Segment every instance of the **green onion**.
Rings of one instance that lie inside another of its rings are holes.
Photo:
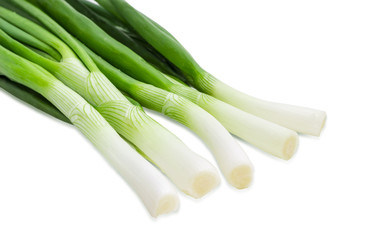
[[[201,68],[193,58],[186,50],[171,34],[156,23],[132,7],[124,0],[97,0],[101,5],[121,20],[128,24],[158,51],[180,69],[184,74],[192,85],[199,90],[252,114],[276,123],[301,133],[319,136],[326,120],[326,113],[318,110],[307,108],[283,104],[270,102],[255,98],[241,92],[225,84]]]
[[[7,48],[12,49],[18,54],[42,66],[63,82],[82,96],[100,112],[116,131],[143,151],[181,190],[194,197],[201,197],[218,185],[219,179],[216,169],[207,161],[187,148],[179,139],[148,116],[139,108],[131,104],[112,84],[100,71],[90,57],[73,37],[41,11],[25,1],[19,0],[13,0],[17,5],[41,22],[67,43],[74,51],[56,37],[34,23],[0,7],[0,17],[19,28],[49,45],[59,52],[62,57],[60,62],[50,60],[39,55],[13,39],[7,34],[1,34],[1,38]],[[6,32],[11,35],[11,30]],[[78,57],[73,52],[77,53]]]
[[[195,103],[210,113],[218,120],[232,133],[242,138],[252,144],[273,155],[286,159],[291,158],[295,151],[298,143],[298,135],[293,131],[285,128],[249,114],[208,95],[199,92],[189,87],[173,82],[167,78],[143,59],[125,46],[111,37],[90,20],[78,12],[64,1],[60,0],[53,0],[49,1],[35,0],[39,6],[88,47],[97,54],[122,71],[138,80],[155,86],[184,97]]]
[[[126,181],[137,194],[143,202],[152,216],[157,216],[178,209],[178,197],[173,187],[163,175],[159,171],[143,158],[124,141],[120,137],[100,114],[80,96],[64,85],[48,72],[39,66],[20,57],[6,49],[0,45],[0,72],[9,78],[36,91],[46,98],[62,112],[93,144],[107,160],[110,164]]]
[[[136,81],[138,90],[134,91],[131,90],[131,95],[135,96],[144,106],[163,113],[172,118],[187,126],[199,135],[207,144],[213,152],[223,174],[230,183],[237,188],[241,189],[249,186],[252,178],[252,167],[248,158],[241,148],[231,136],[223,127],[219,122],[201,108],[189,101],[181,97],[154,87],[150,85],[139,82],[133,79],[119,71],[92,52],[86,48],[88,52],[106,76],[107,75],[118,86],[125,86],[125,82],[130,81]],[[43,100],[38,98],[37,104],[48,104]],[[40,109],[54,116],[53,111],[47,111],[50,109]],[[136,101],[126,96],[130,100],[135,104],[139,104]],[[25,95],[33,94],[28,91],[24,90]]]
[[[138,100],[144,106],[163,113],[168,116],[190,128],[202,138],[209,147],[214,155],[222,172],[228,181],[234,186],[239,189],[248,187],[252,178],[252,166],[248,158],[242,149],[223,126],[211,115],[198,106],[186,99],[166,91],[147,84],[142,83],[124,74],[115,68],[85,47],[85,49],[105,75],[119,88],[126,91],[131,96]],[[22,39],[30,39],[23,36],[16,35]],[[12,40],[8,37],[8,43]],[[22,35],[27,35],[24,31]],[[36,41],[31,41],[30,45]]]
[[[113,84],[123,91],[127,91],[127,93],[141,103],[143,106],[162,113],[188,127],[201,137],[202,139],[212,151],[223,174],[230,184],[239,189],[248,187],[252,178],[252,167],[248,158],[241,148],[223,126],[211,115],[190,101],[182,97],[172,93],[138,81],[121,72],[89,49],[84,46],[86,51],[105,75],[111,80]],[[135,88],[129,86],[136,85]]]
[[[183,85],[172,79],[170,87],[171,92],[184,96],[210,113],[218,120],[232,133],[240,137],[250,143],[256,146],[264,151],[281,158],[286,159],[290,159],[295,153],[298,143],[298,136],[296,132],[276,124],[260,118],[236,108],[209,95],[197,91],[192,88]]]

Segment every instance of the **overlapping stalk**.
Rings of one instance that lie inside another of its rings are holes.
[[[143,158],[124,141],[98,112],[79,95],[67,87],[48,72],[39,66],[17,55],[3,47],[1,40],[0,51],[0,71],[9,78],[39,93],[45,97],[63,113],[94,145],[106,159],[113,168],[120,174],[136,193],[143,202],[152,216],[156,216],[176,210],[179,202],[177,194],[173,187],[163,175],[152,165]]]
[[[190,128],[202,138],[209,147],[214,155],[221,170],[228,182],[239,189],[248,187],[252,179],[253,172],[251,164],[247,156],[242,149],[223,126],[211,115],[198,106],[186,99],[174,94],[147,84],[138,81],[128,76],[117,69],[85,47],[86,51],[92,58],[105,75],[121,90],[125,91],[142,104],[147,107],[162,113],[168,116]],[[38,40],[18,29],[16,36],[18,40],[36,49],[43,46],[42,42]],[[8,32],[15,32],[14,26],[2,24],[0,19],[0,26],[7,26],[6,29],[10,28]],[[46,49],[43,51],[47,54],[50,49],[40,48],[39,50]]]
[[[284,159],[290,159],[295,152],[298,144],[297,132],[319,136],[326,120],[326,113],[319,110],[265,101],[245,94],[225,84],[203,69],[171,34],[158,24],[135,9],[124,0],[96,0],[99,5],[86,0],[0,0],[0,87],[14,96],[63,121],[74,124],[96,147],[108,161],[136,192],[153,217],[178,209],[178,197],[172,185],[148,160],[165,173],[180,190],[195,198],[201,197],[217,186],[220,180],[216,169],[207,161],[187,148],[178,138],[144,113],[142,106],[158,111],[186,126],[200,136],[214,154],[221,171],[229,183],[240,189],[248,187],[252,179],[253,169],[249,159],[230,134],[231,132],[268,153]]]
[[[128,76],[117,69],[86,47],[84,48],[105,75],[111,80],[113,84],[123,91],[125,91],[142,105],[146,107],[162,113],[188,127],[201,137],[213,153],[217,161],[219,167],[223,174],[230,184],[239,189],[248,187],[252,179],[253,172],[251,163],[246,155],[238,144],[221,124],[211,115],[201,108],[185,98],[167,91],[148,84],[142,83]],[[136,87],[129,86],[135,83]]]
[[[2,8],[0,10],[0,17],[32,36],[49,45],[59,52],[62,57],[60,62],[51,60],[38,54],[16,41],[6,34],[1,34],[2,39],[8,48],[14,49],[22,56],[42,66],[89,101],[118,132],[144,152],[181,190],[194,197],[201,197],[218,185],[219,179],[216,169],[207,161],[187,148],[180,140],[149,117],[139,108],[131,104],[109,81],[100,71],[88,55],[73,38],[61,27],[41,11],[26,1],[20,0],[11,0],[16,4],[46,26],[70,46],[74,52],[63,42],[39,26],[21,17]]]
[[[40,7],[88,47],[111,64],[134,78],[179,95],[184,97],[197,104],[214,116],[218,120],[232,133],[242,138],[252,144],[274,155],[288,160],[295,152],[298,142],[298,135],[293,131],[250,114],[236,108],[209,95],[197,91],[189,87],[175,83],[169,80],[160,72],[131,50],[111,37],[90,20],[78,12],[63,0],[53,0],[49,1],[39,0],[32,0]]]
[[[241,92],[225,84],[203,69],[198,64],[180,43],[167,31],[159,25],[135,9],[124,0],[97,0],[101,5],[122,21],[132,27],[131,28],[182,71],[192,85],[199,90],[252,114],[286,127],[301,133],[319,136],[326,120],[326,113],[322,111],[308,108],[270,102],[255,98]]]

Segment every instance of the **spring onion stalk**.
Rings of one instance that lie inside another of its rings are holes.
[[[184,104],[177,104],[184,101],[178,101],[182,97],[171,97],[171,93],[163,94],[164,90],[157,91],[164,100],[163,107],[164,113],[168,116],[176,120],[180,110],[173,110],[182,108],[180,115],[187,114],[187,109],[190,117],[186,124],[191,124],[191,129],[199,134],[199,136],[206,139],[208,138],[211,142],[206,144],[212,149],[217,160],[220,168],[228,182],[236,188],[241,189],[249,186],[252,178],[252,167],[250,162],[247,157],[241,149],[229,135],[221,130],[217,121],[209,121],[208,117],[200,107],[195,110],[201,110],[199,115],[193,108],[187,107],[182,107]],[[70,122],[62,113],[43,97],[39,94],[21,85],[6,79],[0,76],[0,88],[2,88],[14,96],[50,115],[68,123]],[[119,71],[115,70],[110,74],[115,76],[115,81],[124,81]],[[146,158],[149,159],[140,149],[136,148],[137,151]],[[109,68],[109,65],[104,64],[103,60],[99,61],[107,67],[104,68]],[[154,102],[161,103],[157,100],[161,98],[156,97]],[[145,98],[149,94],[139,94]],[[144,93],[151,93],[147,89]],[[144,101],[150,102],[150,98]],[[198,117],[193,117],[195,113]],[[191,123],[195,120],[195,124]],[[175,98],[177,101],[173,101]]]
[[[247,156],[242,149],[223,126],[211,115],[201,108],[185,98],[172,93],[138,81],[133,79],[115,68],[103,59],[89,49],[85,47],[85,49],[100,69],[112,82],[116,86],[123,91],[127,89],[127,93],[138,101],[144,106],[153,110],[160,112],[169,117],[183,124],[199,135],[211,150],[216,159],[221,171],[229,183],[235,187],[240,189],[248,187],[252,178],[252,166]],[[136,88],[129,87],[135,83]]]
[[[209,95],[197,91],[192,88],[183,85],[174,80],[173,80],[170,89],[171,92],[184,96],[204,109],[210,113],[223,124],[226,129],[255,146],[266,152],[286,160],[290,159],[296,151],[298,143],[298,136],[296,132],[243,111],[217,99]]]
[[[242,149],[223,126],[211,115],[199,107],[188,100],[174,94],[147,84],[142,83],[124,74],[115,68],[85,47],[85,49],[107,77],[122,90],[127,90],[128,94],[136,99],[142,104],[147,107],[160,112],[178,121],[191,129],[201,137],[210,148],[214,155],[222,172],[229,183],[239,189],[248,187],[252,178],[252,167],[248,158]],[[17,34],[20,39],[30,39],[27,33],[23,32],[23,35]],[[36,47],[37,41],[32,39],[28,44]],[[6,38],[3,36],[4,42],[11,42],[10,37]],[[1,23],[0,18],[0,26],[10,26]],[[10,30],[7,32],[15,32]]]
[[[51,61],[42,57],[5,34],[3,34],[2,38],[7,47],[12,49],[22,56],[42,66],[70,87],[79,93],[95,107],[116,130],[120,134],[144,152],[182,191],[196,198],[201,197],[216,187],[219,183],[219,177],[217,171],[209,162],[193,152],[187,147],[179,139],[148,116],[139,108],[131,104],[100,71],[89,56],[74,38],[44,13],[26,1],[12,0],[20,7],[36,18],[70,45],[80,58],[75,56],[73,51],[64,43],[41,27],[4,9],[0,9],[0,16],[25,32],[38,38],[53,47],[61,54],[62,58],[61,62]]]
[[[222,82],[200,67],[190,54],[186,50],[171,34],[156,23],[135,9],[124,0],[96,0],[105,8],[130,26],[158,51],[175,65],[182,71],[192,85],[199,90],[252,114],[276,123],[301,133],[317,136],[319,136],[326,120],[326,113],[322,111],[308,108],[277,103],[261,100],[243,93],[233,88]]]
[[[303,134],[316,136],[320,136],[321,132],[325,125],[326,119],[326,112],[320,110],[309,108],[292,105],[273,102],[260,99],[250,96],[231,87],[216,79],[213,86],[212,95],[245,111],[291,129]]]
[[[46,102],[44,97],[36,92],[29,89],[20,84],[19,84],[8,79],[3,76],[0,76],[0,88],[4,90],[15,97],[21,100],[42,111],[47,113],[52,116],[58,119],[67,123],[70,123],[70,120],[62,113],[49,102],[47,100]]]
[[[135,80],[124,74],[99,57],[90,50],[86,48],[87,51],[105,75],[114,83],[119,87],[124,88],[129,84],[136,83],[138,91],[131,90],[130,94],[140,101],[143,105],[156,111],[161,112],[187,126],[195,132],[207,143],[214,155],[223,174],[230,184],[239,189],[248,187],[252,178],[252,166],[248,158],[241,148],[222,125],[209,114],[201,108],[184,98],[157,88],[151,85],[145,84]],[[42,101],[37,104],[45,104],[45,101]],[[25,91],[24,94],[29,94],[29,91]],[[53,112],[46,112],[53,115]],[[131,86],[129,89],[133,89]]]
[[[178,208],[179,200],[176,192],[173,187],[163,175],[152,165],[144,159],[124,141],[121,138],[101,115],[79,95],[67,87],[48,72],[39,66],[20,57],[1,46],[0,47],[0,71],[9,78],[41,94],[60,110],[95,146],[113,167],[126,181],[138,195],[152,216],[156,216],[176,210]]]
[[[263,118],[303,133],[319,136],[322,128],[325,124],[326,115],[325,112],[307,108],[265,101],[245,94],[230,87],[223,83],[218,81],[215,88],[215,93],[210,94],[226,102],[229,98],[229,103],[243,110]],[[89,8],[102,18],[107,18],[104,25],[98,23],[93,17],[86,14],[85,15],[95,22],[114,38],[115,34],[108,28],[114,25],[120,25],[124,27],[126,32],[134,36],[138,43],[144,42],[136,32],[125,22],[119,22],[117,18],[111,14],[99,5],[90,2],[85,0],[79,0],[77,1],[82,2]],[[139,51],[122,42],[123,43],[139,55],[146,59],[145,52]],[[184,82],[184,78],[181,77],[174,80],[180,79]],[[208,79],[214,78],[213,76],[209,75]],[[110,6],[106,5],[110,9],[115,9]],[[157,25],[158,24],[146,17],[148,19]],[[118,41],[123,37],[116,38]],[[68,0],[69,3],[74,1]],[[175,75],[170,73],[172,77]],[[190,60],[195,61],[192,58]],[[154,62],[153,65],[157,65]],[[162,72],[167,73],[162,70]]]
[[[143,59],[128,48],[111,37],[90,20],[78,12],[67,3],[61,0],[52,0],[48,1],[38,0],[34,0],[38,5],[71,33],[93,51],[114,66],[132,77],[143,82],[147,83],[184,97],[200,106],[211,114],[232,133],[252,144],[269,153],[284,159],[290,159],[295,152],[298,142],[298,136],[295,132],[240,110],[209,95],[204,94],[184,85],[172,82]]]

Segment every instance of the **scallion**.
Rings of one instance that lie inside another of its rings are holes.
[[[175,190],[165,177],[153,166],[143,158],[124,141],[122,139],[99,113],[79,95],[67,87],[48,72],[39,66],[20,57],[6,49],[0,45],[0,72],[12,80],[17,82],[30,88],[44,96],[64,114],[94,145],[113,167],[126,181],[138,195],[145,205],[152,216],[157,216],[177,209],[179,200]]]
[[[34,2],[60,24],[89,48],[113,65],[127,74],[136,79],[182,96],[197,104],[214,116],[218,120],[232,133],[242,138],[248,142],[276,156],[286,159],[291,158],[295,151],[298,143],[298,137],[295,132],[247,113],[217,99],[209,95],[204,94],[184,85],[175,83],[166,78],[164,75],[127,47],[111,37],[94,23],[86,17],[78,12],[66,2],[62,0],[54,0],[48,1],[38,0],[34,0]]]
[[[113,14],[130,26],[158,51],[180,69],[194,87],[203,92],[250,113],[301,133],[319,136],[326,120],[326,113],[322,111],[308,108],[277,103],[261,100],[243,93],[225,84],[203,69],[186,50],[170,33],[153,21],[135,9],[124,0],[97,0],[100,4]]]
[[[49,45],[59,52],[62,57],[60,62],[47,59],[27,48],[4,33],[1,37],[8,48],[13,50],[18,54],[42,66],[67,85],[83,96],[88,102],[94,106],[113,127],[117,132],[134,144],[152,159],[155,163],[181,190],[194,197],[200,197],[207,193],[218,185],[219,179],[216,169],[206,160],[193,152],[175,136],[152,119],[139,108],[131,104],[112,84],[100,71],[90,57],[74,38],[44,13],[26,1],[20,0],[11,0],[18,6],[48,27],[69,45],[68,46],[58,38],[36,24],[22,17],[3,8],[0,8],[0,17],[19,28]],[[73,48],[74,53],[69,47]]]

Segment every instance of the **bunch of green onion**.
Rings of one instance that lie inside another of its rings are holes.
[[[264,101],[247,95],[228,86],[201,68],[180,43],[169,33],[158,24],[133,8],[125,0],[97,0],[98,4],[83,0],[0,0],[0,80],[0,87],[11,94],[58,119],[75,125],[95,146],[138,195],[153,217],[178,209],[178,196],[170,181],[180,190],[195,198],[201,197],[214,189],[221,182],[216,168],[205,159],[192,151],[177,137],[146,114],[142,106],[162,113],[187,127],[198,135],[206,144],[213,154],[221,172],[229,183],[236,188],[241,189],[248,187],[253,179],[253,167],[247,156],[231,134],[235,135],[270,154],[285,159],[290,159],[295,153],[298,143],[298,133],[319,136],[325,123],[326,113],[318,110]]]

